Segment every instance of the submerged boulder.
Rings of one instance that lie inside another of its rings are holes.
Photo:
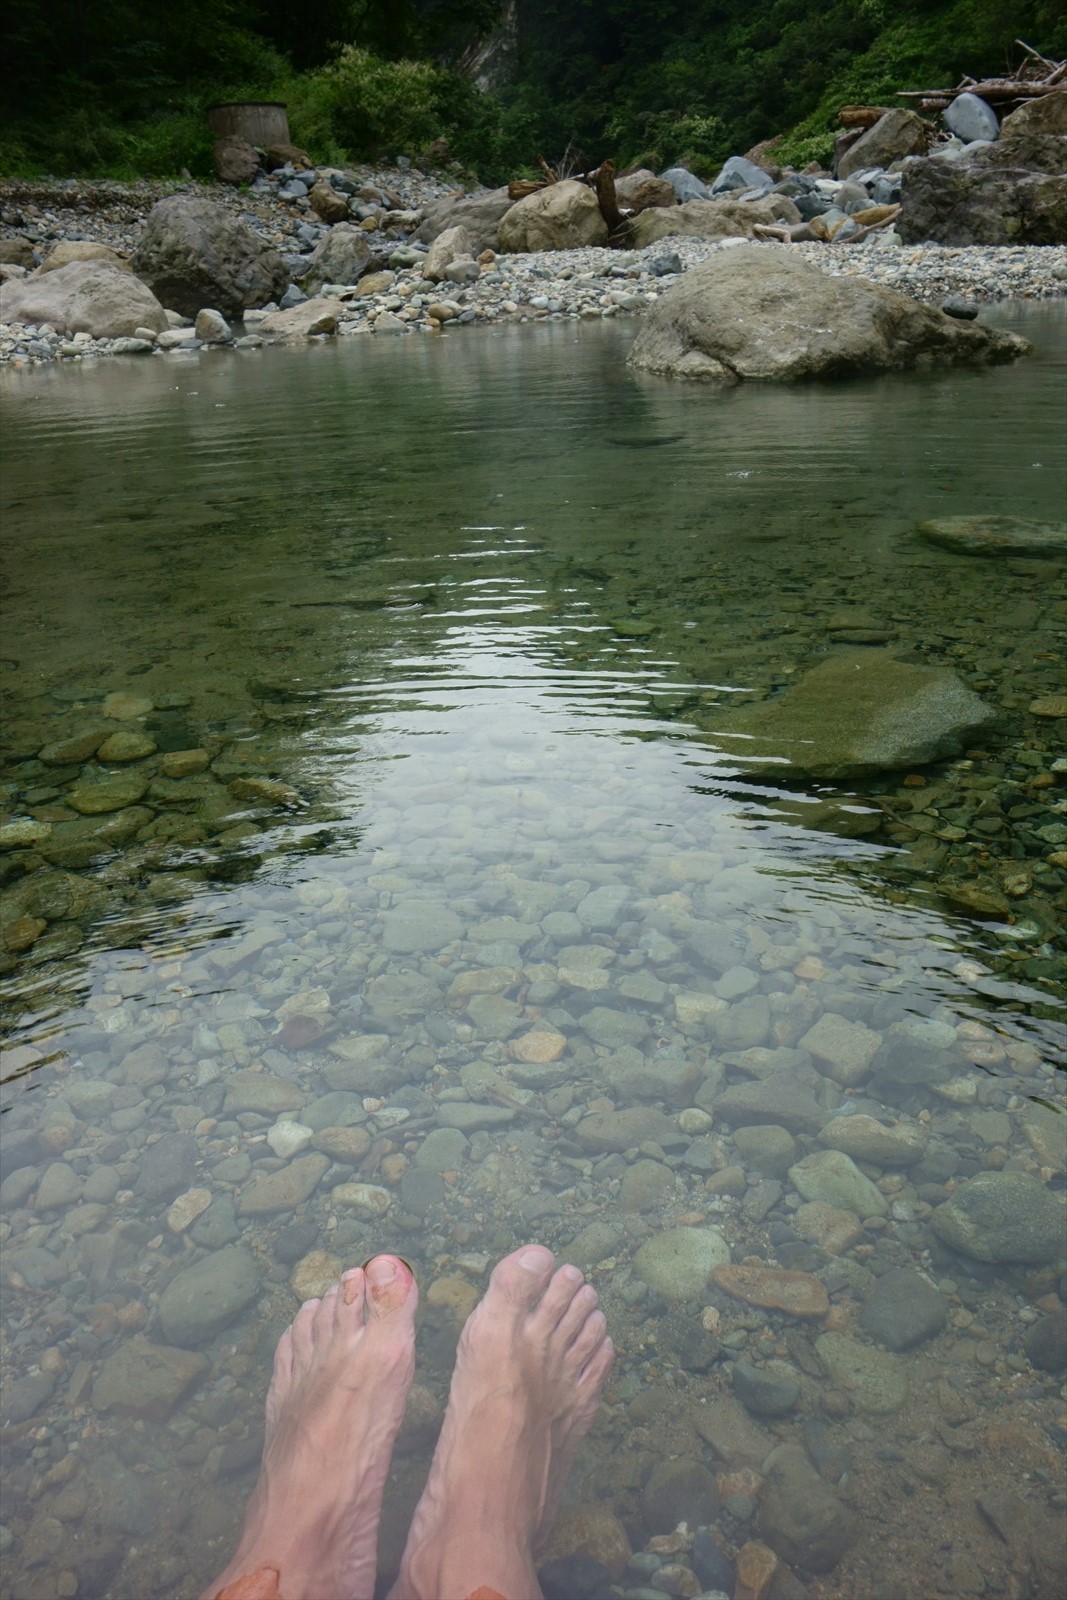
[[[775,699],[735,711],[715,731],[739,767],[763,767],[770,763],[788,771],[833,780],[913,768],[958,753],[996,721],[996,713],[947,668],[916,665],[896,659],[888,649],[858,649],[830,656]]]
[[[1048,522],[1008,515],[972,515],[932,519],[918,524],[917,531],[925,541],[962,554],[984,556],[1033,556],[1050,558],[1067,553],[1067,522]]]
[[[608,245],[609,232],[595,193],[589,186],[576,180],[567,180],[549,185],[514,203],[498,224],[499,249],[509,253],[578,248]]]
[[[97,339],[131,336],[142,327],[158,334],[168,326],[163,306],[147,286],[127,270],[103,260],[74,261],[41,274],[8,282],[0,288],[0,323],[49,324],[60,332],[87,332]]]
[[[746,379],[780,380],[813,377],[840,377],[886,370],[1006,362],[1031,351],[1031,345],[1018,335],[952,318],[897,291],[859,279],[831,276],[782,252],[749,245],[721,251],[703,265],[692,269],[648,312],[628,359],[633,366],[664,375],[730,382]]]
[[[290,276],[280,254],[261,240],[252,228],[212,201],[179,194],[160,200],[151,211],[130,265],[166,306],[193,317],[204,305],[216,308],[225,316],[240,316],[245,309],[260,307],[285,293]]]

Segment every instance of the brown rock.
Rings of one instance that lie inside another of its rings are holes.
[[[106,245],[86,240],[60,240],[54,245],[38,270],[38,276],[54,271],[73,262],[98,261],[104,262],[124,272],[129,272],[130,268],[125,258]]]
[[[825,1288],[819,1279],[810,1274],[798,1271],[728,1264],[713,1268],[711,1278],[718,1286],[745,1303],[803,1318],[824,1316],[829,1309],[829,1299]]]
[[[297,170],[305,170],[310,168],[312,164],[310,156],[306,150],[291,143],[283,142],[267,146],[265,152],[267,169],[272,170],[290,164]]]
[[[816,1201],[800,1206],[794,1217],[794,1228],[801,1238],[817,1245],[828,1254],[839,1255],[851,1247],[863,1235],[863,1226],[854,1214],[823,1202]]]
[[[458,1323],[465,1322],[479,1300],[478,1290],[464,1278],[454,1275],[440,1277],[430,1284],[426,1292],[426,1305],[445,1311]]]
[[[341,1127],[331,1126],[318,1131],[312,1142],[314,1147],[337,1161],[349,1164],[356,1164],[365,1156],[371,1145],[371,1136],[364,1127]]]
[[[764,1600],[779,1565],[777,1556],[765,1545],[756,1541],[748,1541],[739,1549],[736,1560],[736,1583],[733,1600]]]
[[[207,750],[200,748],[166,752],[162,755],[160,765],[162,773],[166,777],[176,779],[205,771],[210,763],[210,756]]]
[[[344,1265],[340,1258],[324,1250],[312,1250],[295,1264],[290,1275],[290,1286],[299,1300],[304,1301],[322,1296],[328,1288],[339,1281]]]
[[[240,1216],[263,1215],[292,1210],[309,1198],[329,1166],[329,1158],[318,1152],[297,1157],[277,1172],[256,1172],[241,1193],[238,1209]]]
[[[619,1520],[606,1506],[588,1503],[579,1505],[563,1513],[556,1522],[546,1559],[555,1560],[578,1555],[595,1561],[607,1568],[615,1581],[621,1578],[630,1559],[631,1547],[625,1528]]]
[[[220,182],[234,185],[252,182],[259,168],[259,159],[254,146],[247,140],[237,135],[228,135],[217,140],[213,148],[213,157]]]
[[[562,1056],[566,1048],[567,1041],[564,1035],[554,1030],[536,1029],[513,1041],[510,1046],[512,1055],[517,1061],[540,1064],[553,1063]]]
[[[321,220],[329,224],[349,220],[349,200],[329,183],[320,179],[311,189],[308,195],[309,203]]]
[[[210,1364],[205,1356],[151,1342],[143,1335],[137,1334],[122,1344],[104,1363],[93,1387],[92,1398],[96,1410],[149,1421],[162,1421],[168,1416],[182,1396],[209,1368]]]
[[[26,915],[4,924],[2,932],[2,942],[5,949],[12,953],[18,953],[30,948],[46,929],[47,924],[42,918]]]

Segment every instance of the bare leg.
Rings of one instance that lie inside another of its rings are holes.
[[[578,1445],[592,1424],[614,1353],[595,1292],[572,1265],[553,1272],[553,1256],[537,1244],[515,1251],[496,1266],[486,1295],[470,1316],[460,1339],[448,1407],[426,1488],[415,1514],[391,1600],[462,1600],[483,1585],[512,1600],[540,1600],[533,1553],[549,1530]]]
[[[352,1269],[319,1300],[306,1301],[278,1344],[266,1408],[266,1435],[261,1473],[247,1511],[237,1554],[202,1599],[213,1600],[229,1586],[245,1578],[249,1596],[280,1594],[286,1600],[371,1600],[375,1582],[377,1530],[386,1475],[414,1369],[414,1315],[418,1292],[408,1267],[394,1256],[378,1256],[363,1269]]]

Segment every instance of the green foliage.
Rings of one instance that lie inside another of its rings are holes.
[[[345,45],[332,63],[293,80],[289,101],[291,131],[296,141],[313,149],[326,145],[351,151],[393,153],[415,151],[432,142],[441,132],[440,105],[443,73],[428,62],[403,59],[388,61],[354,45]]]

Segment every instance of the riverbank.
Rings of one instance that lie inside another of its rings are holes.
[[[367,238],[381,257],[381,268],[353,285],[327,285],[323,293],[336,304],[336,333],[394,335],[466,324],[640,315],[688,269],[743,241],[670,236],[636,252],[593,247],[484,257],[480,274],[472,283],[435,285],[423,277],[424,247],[411,240],[424,209],[454,190],[416,169],[354,168],[359,190],[381,195],[388,206]],[[286,257],[298,256],[323,229],[305,200],[280,200],[276,191],[244,191],[221,185],[134,185],[71,183],[9,184],[0,189],[0,221],[5,239],[27,239],[36,260],[61,241],[86,240],[128,256],[136,247],[147,211],[165,194],[179,192],[210,199],[252,227],[260,238]],[[861,276],[935,305],[959,299],[973,306],[1015,298],[1051,298],[1067,295],[1067,246],[978,246],[902,245],[894,233],[879,231],[856,243],[762,243],[758,248],[796,252],[808,263],[833,275]],[[199,337],[192,319],[173,316],[171,329],[159,338],[96,339],[83,332],[72,337],[47,325],[0,324],[0,362],[16,367],[118,354],[172,354],[184,357],[219,345]],[[232,329],[236,348],[257,348],[262,312],[251,312]],[[374,221],[376,203],[368,197],[368,221]]]

